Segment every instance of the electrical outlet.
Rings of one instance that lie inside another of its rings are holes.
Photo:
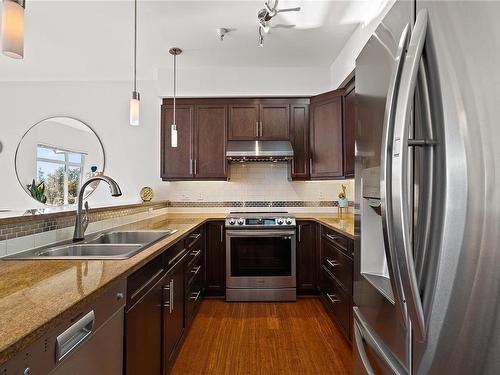
[[[325,199],[324,196],[324,192],[319,192],[319,198],[320,200],[324,200]]]

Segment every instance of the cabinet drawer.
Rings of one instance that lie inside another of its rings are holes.
[[[194,281],[200,279],[198,278],[203,278],[202,276],[204,271],[203,264],[203,258],[200,256],[196,257],[196,261],[191,263],[186,269],[186,284],[188,289],[194,282]]]
[[[164,254],[164,267],[167,271],[173,267],[185,254],[186,253],[184,243],[184,241],[181,241],[169,248]]]
[[[351,241],[346,237],[342,235],[335,231],[323,226],[322,229],[322,238],[323,238],[329,241],[335,245],[343,251],[349,256],[352,257],[352,250],[350,244]]]
[[[164,272],[162,257],[159,256],[144,266],[127,278],[127,309],[137,301],[163,276]]]
[[[189,327],[196,313],[198,307],[201,302],[203,295],[203,286],[201,277],[196,277],[194,281],[191,286],[187,289],[185,306],[186,304],[186,310],[185,323],[186,327]]]
[[[337,322],[342,329],[345,335],[350,342],[351,320],[351,315],[352,305],[350,296],[347,295],[339,285],[334,278],[326,268],[322,267],[321,273],[322,281],[322,293],[321,298],[329,313]]]
[[[352,295],[353,264],[352,260],[348,257],[330,241],[323,239],[322,242],[322,266],[326,268],[337,280],[341,286],[348,295]]]
[[[190,249],[196,246],[199,247],[202,242],[203,234],[203,229],[204,228],[200,227],[191,232],[186,238],[185,243],[187,249]]]

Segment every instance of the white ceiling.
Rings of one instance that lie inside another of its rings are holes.
[[[240,67],[325,67],[331,64],[355,29],[361,22],[369,22],[383,6],[386,0],[352,0],[348,1],[280,0],[280,7],[302,5],[302,12],[278,15],[272,22],[297,25],[296,29],[275,29],[266,39],[264,48],[257,48],[257,11],[262,7],[264,0],[256,1],[144,1],[140,0],[138,7],[138,79],[156,79],[159,69],[171,68],[172,59],[167,50],[173,46],[181,47],[185,53],[178,58],[179,68]],[[101,1],[57,1],[27,0],[25,19],[25,60],[12,60],[0,54],[0,80],[6,81],[27,80],[129,80],[132,72],[133,20],[133,2],[129,0]],[[217,38],[215,30],[218,26],[235,29],[221,43]]]

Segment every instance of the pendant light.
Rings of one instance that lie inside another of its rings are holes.
[[[133,65],[134,73],[133,72],[134,80],[134,89],[132,93],[132,97],[130,101],[130,125],[135,126],[139,126],[140,110],[140,95],[137,89],[137,0],[134,0],[134,61]]]
[[[2,0],[2,27],[1,31],[2,47],[2,53],[9,57],[16,59],[23,59],[24,55],[24,22],[25,0]]]
[[[169,50],[169,54],[173,55],[173,121],[171,125],[171,147],[177,147],[178,142],[177,137],[176,114],[176,57],[182,53],[182,49],[174,47]]]

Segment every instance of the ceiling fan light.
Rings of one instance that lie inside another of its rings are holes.
[[[2,51],[4,55],[16,59],[23,59],[24,55],[24,9],[25,4],[24,0],[2,0],[2,27],[1,31],[2,39]]]

